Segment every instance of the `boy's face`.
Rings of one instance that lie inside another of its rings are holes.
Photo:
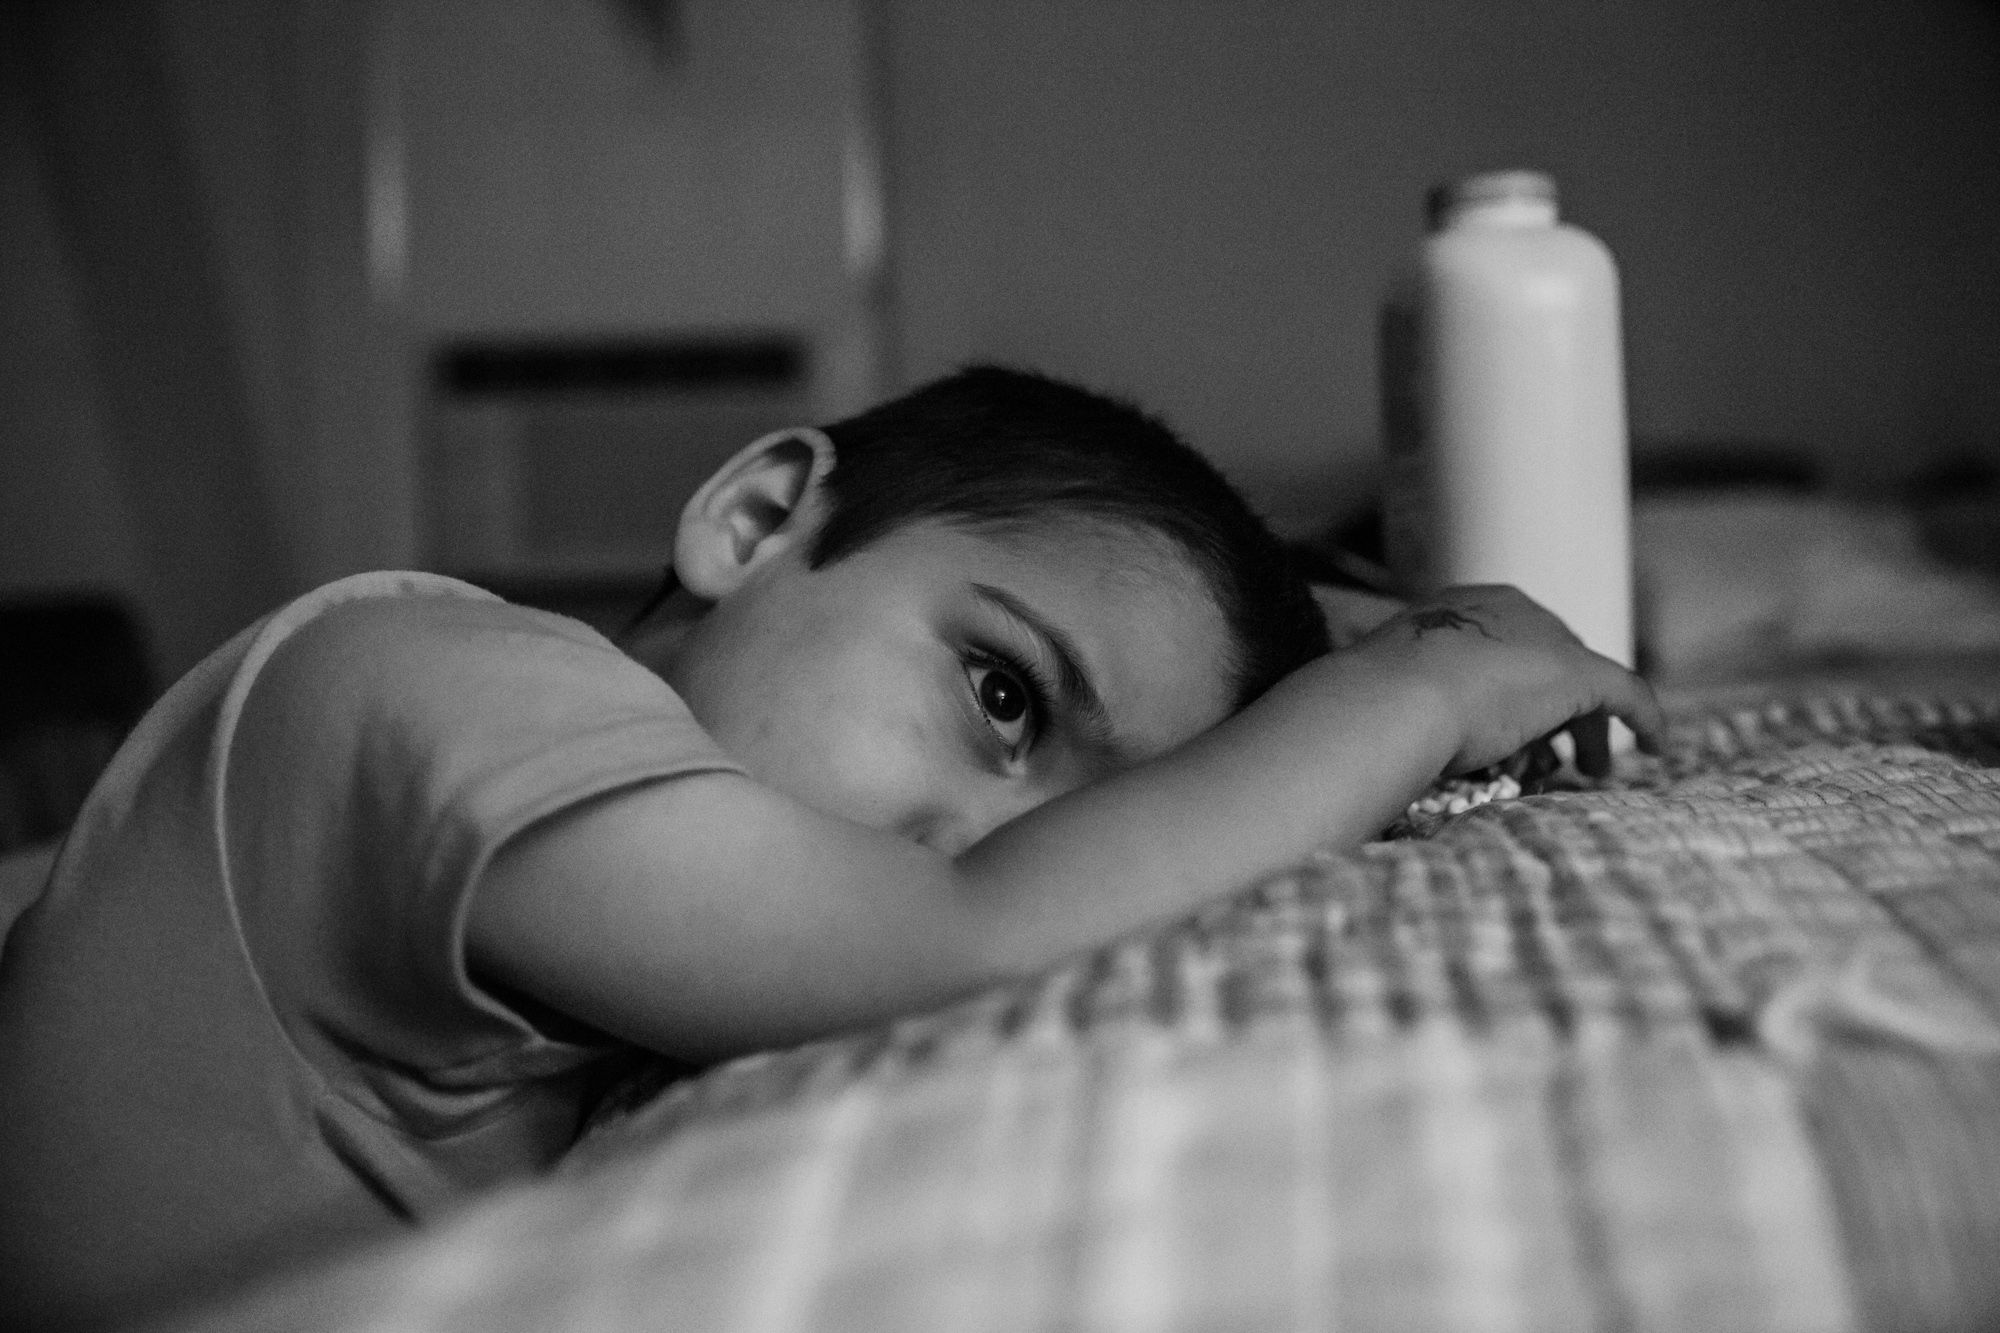
[[[1079,521],[1001,535],[928,521],[908,526],[819,571],[794,550],[770,560],[708,610],[658,666],[711,734],[760,781],[821,810],[956,853],[1008,819],[1077,786],[1162,754],[1221,720],[1230,712],[1229,636],[1220,611],[1196,570],[1162,542]]]

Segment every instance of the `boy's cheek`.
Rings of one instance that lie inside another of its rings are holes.
[[[927,808],[939,805],[949,786],[934,761],[922,729],[896,719],[846,715],[828,709],[811,718],[771,719],[771,725],[760,727],[757,740],[741,758],[760,781],[825,813],[883,830],[900,832],[925,820]]]

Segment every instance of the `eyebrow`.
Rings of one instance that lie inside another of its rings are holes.
[[[1116,752],[1117,744],[1110,715],[1073,639],[1062,629],[1048,621],[1018,596],[995,586],[975,582],[970,585],[974,594],[1025,628],[1043,646],[1056,665],[1057,705],[1073,717],[1088,743]]]

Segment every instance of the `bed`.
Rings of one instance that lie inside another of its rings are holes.
[[[627,1330],[1708,1330],[1988,1329],[2000,1327],[2000,655],[1976,644],[1916,644],[1920,651],[1775,655],[1766,630],[1756,659],[1705,675],[1683,660],[1665,755],[1625,757],[1612,779],[1405,821],[1381,842],[1312,859],[1203,911],[932,1014],[801,1049],[756,1055],[677,1083],[643,1070],[614,1094],[557,1172],[476,1202],[442,1226],[271,1288],[183,1327],[204,1329]]]
[[[473,1205],[457,1221],[212,1315],[200,1328],[458,1329],[1980,1329],[2000,1324],[2000,669],[1984,695],[1851,694],[1804,681],[1752,704],[1699,691],[1675,697],[1669,753],[1626,761],[1615,780],[1422,820],[1352,854],[1321,856],[1190,919],[1078,958],[1039,978],[871,1033],[735,1062],[688,1082],[636,1079],[615,1096],[559,1172]]]

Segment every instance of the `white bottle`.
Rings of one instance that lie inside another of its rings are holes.
[[[1617,273],[1609,252],[1594,236],[1558,220],[1554,182],[1541,172],[1507,171],[1470,176],[1432,192],[1430,233],[1392,289],[1382,320],[1382,388],[1388,467],[1384,541],[1391,569],[1413,594],[1465,583],[1512,583],[1561,617],[1590,648],[1630,666],[1634,653],[1627,438]]]

